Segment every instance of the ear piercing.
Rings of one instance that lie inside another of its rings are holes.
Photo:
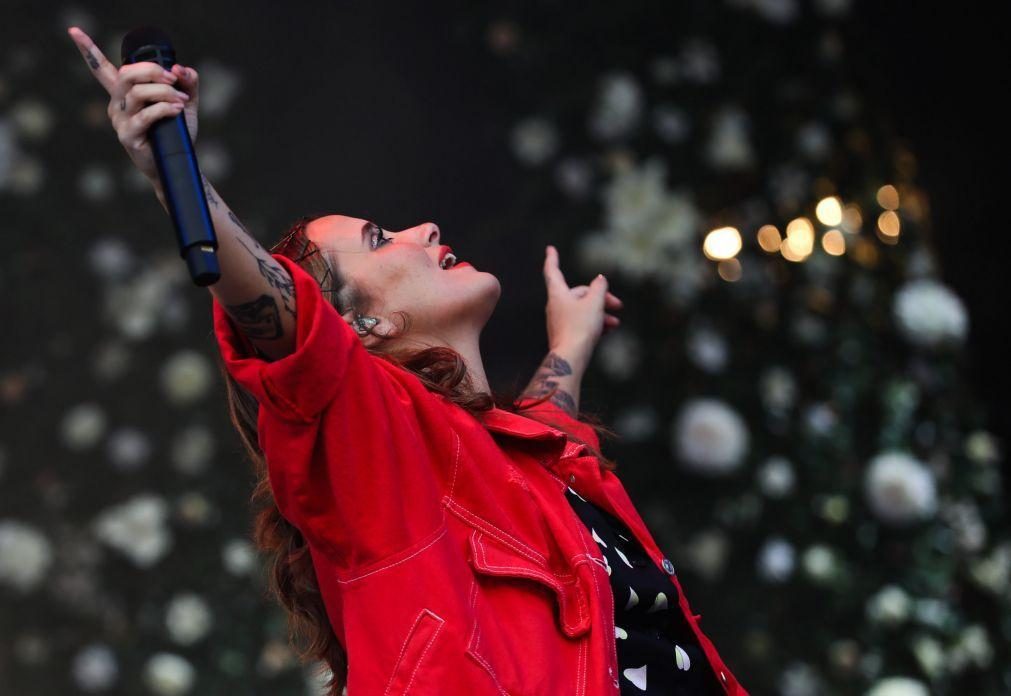
[[[356,331],[359,336],[367,336],[378,323],[378,318],[369,316],[364,316],[356,314],[352,322],[355,327]]]

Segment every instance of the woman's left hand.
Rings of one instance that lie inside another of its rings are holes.
[[[582,368],[586,366],[595,346],[602,334],[619,326],[619,318],[606,312],[620,310],[623,305],[622,301],[608,290],[607,279],[600,274],[588,285],[569,287],[559,267],[558,252],[554,246],[548,244],[543,269],[548,297],[546,309],[548,341],[549,349],[553,351],[566,351],[568,360],[582,361]]]

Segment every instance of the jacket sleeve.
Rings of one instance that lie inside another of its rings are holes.
[[[536,399],[529,397],[520,397],[514,401],[514,405],[522,415],[532,415],[537,419],[547,423],[581,440],[587,444],[599,450],[600,446],[599,436],[594,428],[587,423],[571,416],[568,412],[549,400],[534,404]]]
[[[358,338],[332,305],[323,298],[319,285],[306,271],[289,259],[279,254],[272,254],[288,270],[294,280],[296,304],[296,342],[294,351],[281,359],[269,361],[262,358],[217,300],[213,297],[213,322],[218,345],[227,370],[237,381],[254,395],[261,406],[267,408],[278,418],[311,423],[333,398]]]
[[[368,352],[352,328],[324,297],[316,280],[286,256],[273,255],[290,272],[296,288],[296,344],[292,353],[273,362],[260,358],[215,299],[213,310],[216,337],[227,371],[259,401],[258,441],[267,460],[271,486],[280,512],[319,549],[328,553],[339,567],[359,569],[396,552],[432,532],[440,524],[439,468],[452,450],[455,435],[445,417],[443,402],[429,392],[415,375]]]

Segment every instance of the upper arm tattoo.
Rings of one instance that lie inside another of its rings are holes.
[[[559,387],[558,382],[551,377],[565,376],[573,374],[572,368],[567,361],[553,352],[549,352],[540,365],[530,383],[524,391],[522,396],[538,397],[543,396],[555,390],[550,401],[558,406],[575,418],[577,410],[575,400],[572,395]]]
[[[237,305],[226,305],[226,309],[239,325],[240,329],[250,338],[265,339],[278,339],[284,334],[276,301],[271,295],[263,294],[257,300]]]

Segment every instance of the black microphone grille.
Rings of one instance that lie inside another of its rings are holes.
[[[169,66],[175,62],[175,52],[171,41],[167,34],[159,28],[152,26],[143,26],[132,29],[124,36],[121,46],[121,59],[123,64],[144,61],[158,62],[164,66],[167,60]]]

